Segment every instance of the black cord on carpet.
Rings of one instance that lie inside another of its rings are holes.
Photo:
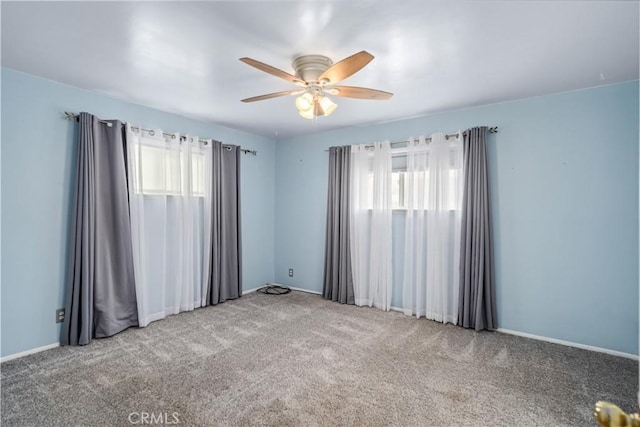
[[[282,295],[291,292],[291,289],[285,286],[275,285],[269,284],[261,288],[257,289],[257,292],[260,292],[264,294],[275,295]]]

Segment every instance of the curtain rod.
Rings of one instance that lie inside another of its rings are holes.
[[[391,146],[395,145],[406,144],[407,144],[411,141],[407,140],[402,140],[404,141],[395,141],[390,143]],[[498,126],[488,127],[488,133],[498,133]],[[449,138],[454,137],[458,135],[458,132],[453,133],[445,134],[445,138],[448,140]],[[431,141],[431,137],[427,137],[424,141]],[[373,147],[373,145],[367,145],[364,147]],[[326,152],[330,151],[328,149],[324,151]]]
[[[68,120],[79,120],[79,115],[75,113],[68,112],[64,111],[64,118]],[[153,136],[156,130],[144,128],[136,126],[130,126],[134,129],[136,129],[139,131],[145,131],[149,133]],[[251,154],[257,157],[257,150],[252,150],[240,148],[240,152],[241,151],[246,154]],[[113,126],[111,122],[99,119],[98,122],[105,124],[110,127]],[[163,136],[169,136],[175,138],[177,134],[171,133],[163,132]],[[232,146],[223,144],[223,147],[228,150],[231,150]],[[208,141],[204,140],[199,140],[200,143],[208,144]],[[179,138],[182,140],[186,140],[186,136],[183,135]],[[215,142],[220,142],[219,140]]]

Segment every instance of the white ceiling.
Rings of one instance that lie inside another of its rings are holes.
[[[137,2],[2,2],[2,66],[174,113],[213,122],[279,139],[299,134],[423,115],[430,113],[637,79],[639,66],[639,3],[635,1],[531,1],[527,2],[487,1],[375,1]],[[247,104],[239,102],[242,98],[296,88],[291,84],[246,65],[237,59],[245,55],[292,73],[291,60],[299,54],[324,54],[336,61],[364,49],[376,56],[370,64],[343,83],[347,85],[369,87],[395,93],[390,101],[369,101],[333,97],[339,107],[332,116],[310,121],[298,116],[292,96]]]

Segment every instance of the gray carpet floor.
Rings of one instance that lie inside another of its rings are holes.
[[[1,364],[2,426],[131,425],[130,421],[140,424],[145,413],[181,425],[228,425],[319,426],[323,425],[480,426],[584,426],[593,425],[592,410],[596,400],[612,400],[627,410],[634,409],[638,383],[637,364],[631,360],[497,333],[478,333],[400,314],[327,302],[317,295],[294,292],[279,297],[252,293],[234,301],[173,316],[142,329],[130,329],[114,337],[96,340],[86,347],[61,347]]]

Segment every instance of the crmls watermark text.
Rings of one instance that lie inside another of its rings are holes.
[[[147,412],[133,412],[128,415],[128,420],[131,424],[138,425],[174,425],[180,423],[179,416],[177,412],[170,413],[166,412],[151,413]]]

